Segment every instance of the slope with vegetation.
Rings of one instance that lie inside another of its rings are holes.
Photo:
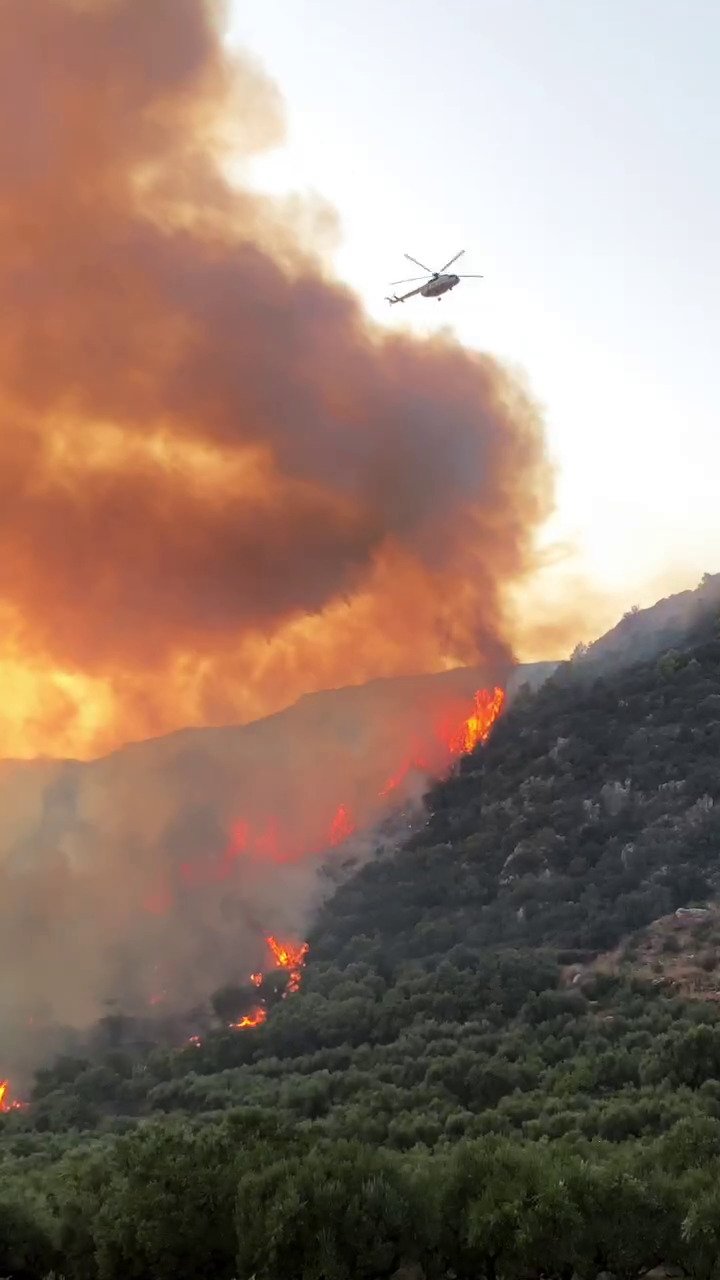
[[[609,674],[580,654],[535,693],[517,699],[485,748],[464,759],[452,777],[429,793],[427,825],[393,856],[378,856],[338,889],[317,920],[301,992],[274,1007],[265,1026],[243,1033],[219,1030],[179,1051],[137,1044],[137,1030],[127,1019],[107,1019],[84,1052],[39,1072],[30,1109],[4,1117],[0,1171],[0,1273],[32,1276],[55,1267],[69,1277],[255,1276],[257,1280],[391,1276],[401,1266],[432,1277],[593,1276],[604,1269],[626,1277],[663,1262],[702,1280],[720,1276],[720,975],[715,940],[720,834],[720,627],[706,614],[675,648]],[[688,905],[710,910],[687,926],[674,913]]]

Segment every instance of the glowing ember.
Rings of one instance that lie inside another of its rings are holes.
[[[187,1042],[188,1046],[198,1047],[202,1047],[202,1040],[200,1036],[196,1034],[189,1036]]]
[[[249,1013],[237,1021],[229,1024],[229,1029],[236,1030],[245,1029],[259,1026],[265,1022],[267,1018],[267,1012],[264,1007],[258,1006]]]
[[[346,806],[341,804],[338,808],[335,814],[330,827],[329,840],[330,844],[334,846],[341,844],[352,835],[355,830],[355,825]]]
[[[250,975],[250,982],[256,987],[261,987],[263,980],[263,974],[260,972],[255,972]]]

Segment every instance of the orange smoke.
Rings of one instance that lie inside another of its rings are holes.
[[[214,24],[211,0],[109,0],[93,6],[70,0],[4,0],[0,38],[0,301],[5,321],[0,339],[0,684],[0,755],[71,754],[86,757],[120,743],[188,724],[245,721],[284,706],[304,692],[377,677],[489,662],[510,656],[504,622],[506,592],[532,568],[534,532],[550,511],[551,480],[538,411],[516,379],[492,358],[464,350],[448,336],[421,340],[373,327],[354,296],[329,277],[316,253],[331,219],[324,209],[293,210],[228,181],[228,159],[242,162],[283,137],[279,96],[250,59],[231,59]]]

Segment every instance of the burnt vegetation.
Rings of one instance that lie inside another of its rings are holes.
[[[219,1029],[178,1050],[139,1040],[137,1025],[120,1016],[105,1020],[89,1043],[37,1073],[30,1109],[1,1117],[0,1274],[39,1276],[54,1268],[69,1277],[319,1277],[391,1276],[403,1265],[409,1275],[506,1280],[531,1276],[630,1276],[663,1262],[701,1280],[720,1276],[720,928],[714,902],[720,895],[720,627],[714,615],[675,648],[606,675],[581,653],[535,693],[520,696],[484,748],[463,759],[451,778],[429,793],[426,826],[393,856],[379,855],[338,888],[316,923],[300,992],[275,1004],[265,1025],[239,1034]],[[215,1011],[236,1006],[229,988],[215,996]]]

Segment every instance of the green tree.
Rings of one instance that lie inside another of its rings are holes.
[[[683,1260],[691,1275],[698,1280],[717,1280],[720,1275],[720,1191],[716,1185],[710,1186],[697,1185],[700,1180],[696,1178],[686,1184],[686,1189],[693,1192],[687,1212],[682,1223],[682,1239],[685,1250]]]
[[[243,1278],[254,1276],[258,1280],[365,1280],[391,1276],[400,1265],[421,1253],[428,1223],[422,1204],[416,1197],[413,1184],[396,1157],[353,1143],[340,1142],[328,1147],[316,1148],[303,1157],[289,1158],[245,1174],[239,1182],[236,1213],[238,1275]]]
[[[56,1255],[52,1240],[49,1216],[43,1213],[38,1203],[33,1204],[29,1196],[22,1203],[7,1197],[0,1184],[0,1273],[4,1276],[11,1276],[15,1280],[36,1280],[51,1270],[56,1260]]]
[[[215,1125],[195,1130],[186,1124],[168,1122],[152,1125],[117,1142],[109,1177],[93,1228],[99,1280],[142,1280],[150,1275],[155,1280],[196,1280],[199,1275],[211,1275],[216,1280],[232,1280],[234,1250],[233,1207],[237,1174],[237,1156],[228,1129]]]

